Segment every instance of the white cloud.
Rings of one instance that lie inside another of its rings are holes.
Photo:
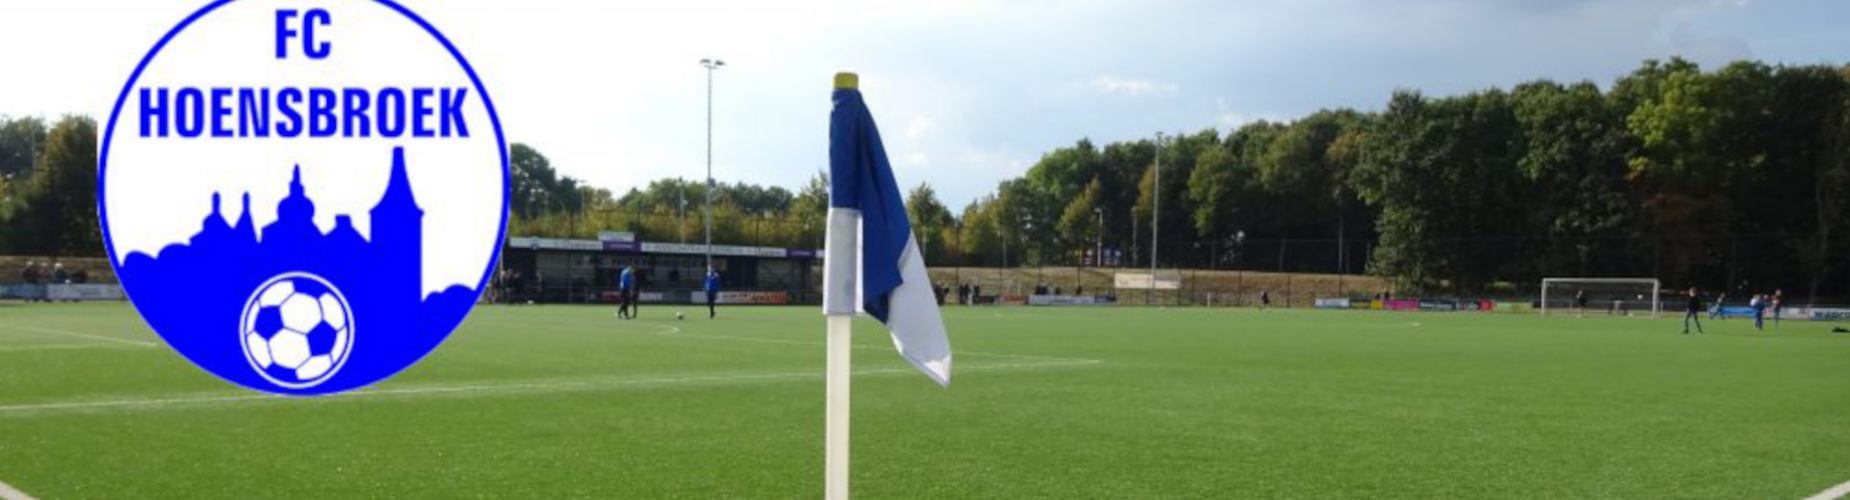
[[[1127,79],[1110,76],[1100,76],[1090,80],[1090,85],[1098,91],[1109,94],[1119,94],[1136,96],[1156,94],[1161,95],[1175,95],[1179,89],[1179,85],[1172,83],[1166,83],[1149,80]]]
[[[916,140],[923,139],[930,130],[933,122],[928,118],[923,116],[914,116],[908,123],[904,131],[904,138],[911,140]]]

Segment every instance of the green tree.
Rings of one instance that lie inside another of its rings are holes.
[[[95,256],[103,254],[96,200],[97,134],[95,122],[84,116],[65,116],[58,121],[47,134],[35,168],[15,190],[19,194],[16,207],[9,222],[14,253]]]
[[[995,213],[996,202],[994,195],[986,195],[966,205],[960,221],[958,244],[962,251],[963,262],[972,265],[995,265],[1000,263],[1000,257],[1003,247],[1003,236],[997,226],[997,217]]]
[[[1477,244],[1477,238],[1509,233],[1511,228],[1520,226],[1523,207],[1514,202],[1524,187],[1515,164],[1515,120],[1506,94],[1493,90],[1431,101],[1415,92],[1398,91],[1368,133],[1361,162],[1354,173],[1354,186],[1364,200],[1382,211],[1377,224],[1382,237],[1375,249],[1371,272],[1396,279],[1405,288],[1432,289],[1449,284],[1455,291],[1478,292],[1509,266],[1508,246]]]
[[[1233,220],[1238,212],[1236,204],[1246,182],[1233,154],[1225,148],[1212,148],[1202,153],[1197,162],[1188,182],[1189,198],[1194,209],[1192,216],[1195,231],[1204,240],[1231,233],[1234,228]]]
[[[42,119],[35,117],[28,117],[13,119],[0,116],[0,179],[14,179],[34,170],[36,162],[47,139],[48,131]]]
[[[1517,163],[1523,175],[1537,186],[1534,195],[1522,201],[1533,208],[1529,227],[1541,228],[1536,236],[1549,243],[1535,274],[1551,271],[1586,276],[1626,274],[1626,260],[1615,257],[1642,253],[1628,251],[1626,237],[1635,218],[1634,206],[1627,195],[1625,182],[1627,139],[1624,117],[1590,81],[1565,86],[1546,80],[1517,85],[1512,94],[1516,116],[1522,130],[1522,156]]]
[[[1086,254],[1084,249],[1092,248],[1101,234],[1098,221],[1103,211],[1101,207],[1102,193],[1102,183],[1095,177],[1086,186],[1064,209],[1058,223],[1058,231],[1077,251],[1073,252],[1075,262],[1083,263],[1079,256]]]
[[[1168,265],[1183,265],[1194,262],[1188,249],[1194,247],[1199,241],[1195,236],[1191,201],[1188,196],[1188,185],[1198,158],[1208,149],[1222,147],[1218,132],[1210,129],[1165,140],[1159,151],[1151,142],[1146,153],[1143,176],[1139,183],[1133,212],[1140,222],[1149,223],[1153,203],[1160,201],[1160,213],[1156,223],[1160,225],[1157,237],[1161,238],[1158,258]],[[1161,171],[1161,200],[1155,199],[1155,175],[1159,166]],[[1155,161],[1160,150],[1161,162]],[[1139,245],[1146,253],[1150,248]],[[1142,232],[1149,230],[1147,224]]]
[[[510,181],[509,206],[515,215],[521,217],[534,217],[552,214],[567,214],[575,216],[588,208],[580,180],[559,174],[551,164],[549,159],[537,150],[523,143],[515,143],[510,148]]]
[[[818,171],[804,185],[791,202],[791,215],[800,229],[800,238],[804,245],[812,245],[816,248],[822,248],[824,244],[823,239],[826,233],[827,215],[829,207],[829,180],[827,171]]]
[[[914,234],[921,251],[930,265],[942,265],[949,262],[949,243],[944,237],[944,230],[954,225],[953,215],[937,198],[934,190],[927,183],[923,183],[909,192],[906,201],[907,215],[912,225]]]

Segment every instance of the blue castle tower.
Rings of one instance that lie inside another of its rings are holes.
[[[422,229],[424,212],[417,204],[406,172],[402,147],[394,150],[393,166],[385,193],[380,200],[370,211],[373,238],[372,242],[383,260],[390,262],[421,262],[423,247]],[[393,290],[395,296],[421,296],[423,287],[421,281],[400,284],[402,289]],[[421,277],[421,267],[416,270]]]
[[[313,222],[317,208],[302,181],[300,165],[294,170],[287,195],[278,203],[276,220],[258,229],[251,220],[249,193],[242,195],[243,213],[235,223],[227,222],[220,209],[222,200],[216,192],[199,231],[184,244],[169,245],[153,256],[131,253],[117,269],[123,284],[141,313],[164,339],[189,358],[217,375],[250,387],[270,388],[247,364],[239,343],[242,312],[256,289],[272,277],[293,272],[316,274],[345,295],[353,312],[354,347],[346,369],[316,390],[338,391],[385,378],[428,352],[461,321],[476,297],[473,289],[459,284],[426,296],[422,282],[423,216],[407,172],[404,148],[394,148],[389,181],[378,202],[370,209],[371,235],[361,236],[347,214],[337,215],[334,229],[324,235]]]

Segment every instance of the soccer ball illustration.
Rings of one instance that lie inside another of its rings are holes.
[[[274,383],[291,388],[311,387],[329,379],[339,370],[351,351],[354,328],[350,305],[339,290],[322,278],[308,273],[292,272],[271,278],[253,293],[244,310],[240,335],[246,357],[257,372]]]

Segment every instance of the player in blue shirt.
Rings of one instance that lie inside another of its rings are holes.
[[[705,292],[706,300],[709,310],[709,318],[713,320],[716,316],[716,297],[719,292],[721,279],[718,273],[709,267],[703,283],[703,288]]]
[[[1765,295],[1761,294],[1755,294],[1750,304],[1753,312],[1754,320],[1754,326],[1756,330],[1764,330],[1764,319],[1766,310],[1770,304]]]
[[[621,272],[618,279],[619,305],[619,309],[616,316],[621,319],[627,319],[634,318],[634,313],[632,310],[632,305],[635,296],[634,291],[634,277],[633,268],[626,266]]]

